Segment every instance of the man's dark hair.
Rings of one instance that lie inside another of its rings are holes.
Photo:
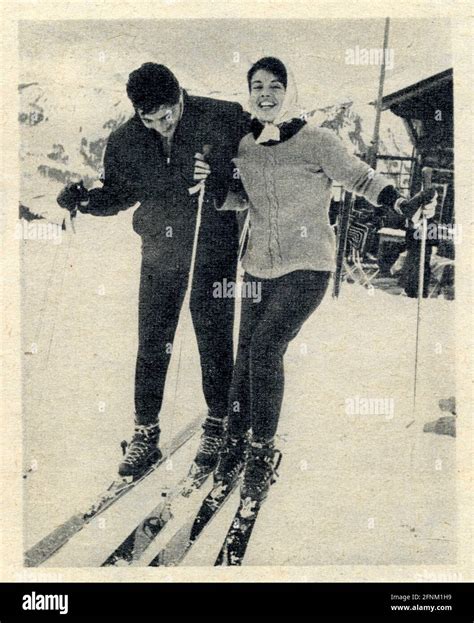
[[[145,114],[154,112],[162,105],[171,106],[178,103],[180,96],[180,86],[178,81],[172,72],[164,65],[149,62],[144,64],[139,68],[130,73],[127,84],[127,94],[135,109]]]
[[[249,90],[251,89],[251,81],[254,74],[259,70],[264,70],[274,74],[286,89],[287,85],[287,71],[285,65],[278,59],[274,57],[263,57],[251,66],[247,74],[247,78]]]

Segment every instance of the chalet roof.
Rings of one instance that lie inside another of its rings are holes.
[[[452,113],[452,95],[453,69],[451,68],[446,70],[393,93],[383,97],[382,102],[382,111],[389,109],[398,116],[414,118],[423,116],[434,108],[442,107],[446,113],[449,109]]]

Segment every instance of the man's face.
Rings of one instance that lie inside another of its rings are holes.
[[[145,127],[155,130],[164,137],[168,138],[172,136],[179,121],[180,113],[180,104],[179,102],[174,105],[163,105],[153,112],[145,113],[139,110],[137,112]]]

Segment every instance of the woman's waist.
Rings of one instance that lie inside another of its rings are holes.
[[[250,245],[261,246],[265,247],[271,244],[272,240],[277,240],[280,244],[284,244],[289,246],[298,245],[305,247],[316,244],[321,240],[325,240],[334,236],[334,231],[332,226],[330,225],[328,213],[318,215],[305,213],[299,215],[292,215],[290,219],[277,212],[274,214],[268,214],[261,218],[255,218],[255,214],[251,212],[250,219],[250,232],[249,237]]]
[[[281,193],[270,184],[264,192],[249,192],[249,200],[251,220],[257,226],[265,227],[269,222],[276,221],[286,228],[298,223],[312,224],[324,224],[328,222],[331,197],[330,189],[317,191],[310,193],[302,192],[295,186],[294,191],[291,195]]]
[[[324,254],[306,258],[297,258],[284,261],[272,262],[266,262],[258,261],[254,258],[245,256],[242,265],[245,271],[257,278],[266,279],[274,279],[292,272],[299,271],[313,271],[330,273],[335,271],[336,266],[334,254]]]
[[[317,257],[331,258],[334,254],[335,246],[335,237],[334,230],[327,221],[323,223],[297,223],[290,229],[284,229],[277,227],[256,227],[252,223],[246,253],[246,259],[254,262],[272,265],[279,262],[294,262],[312,260]]]

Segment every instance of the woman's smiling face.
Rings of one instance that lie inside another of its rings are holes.
[[[250,103],[253,112],[261,123],[270,123],[274,121],[282,107],[286,91],[284,86],[274,74],[263,69],[258,69],[251,78],[250,87]]]

